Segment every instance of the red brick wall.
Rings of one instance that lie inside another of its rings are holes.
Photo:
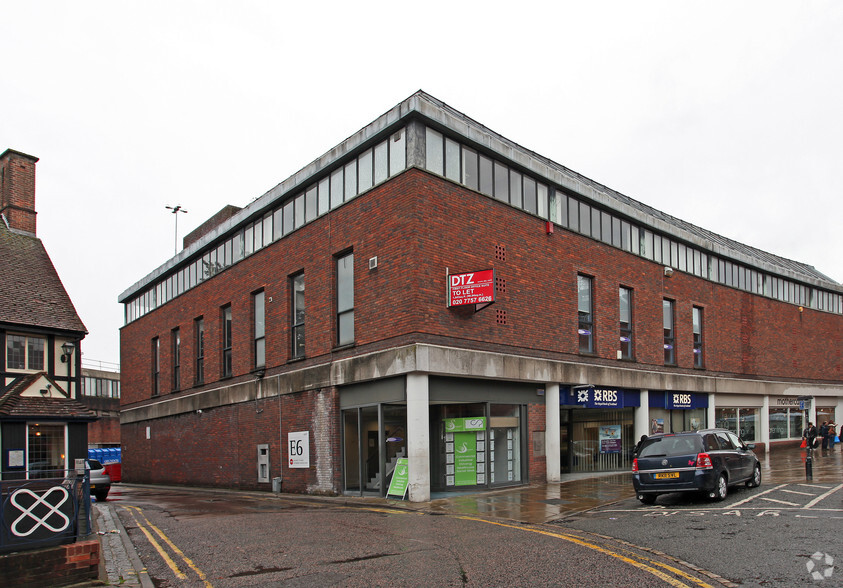
[[[544,404],[537,404],[533,403],[528,405],[528,452],[529,482],[541,482],[547,480],[547,467],[546,460],[547,448],[545,443],[546,429],[546,408]],[[539,454],[536,453],[535,448],[537,443],[545,450]]]
[[[89,445],[120,445],[120,427],[119,416],[100,416],[99,419],[88,424],[88,441]]]
[[[307,357],[316,362],[334,348],[334,255],[352,247],[355,254],[355,321],[356,351],[387,346],[399,340],[432,341],[560,358],[577,358],[576,275],[580,272],[594,277],[596,336],[594,361],[615,363],[618,337],[618,286],[634,289],[633,316],[636,362],[629,367],[663,370],[661,300],[666,296],[676,301],[676,343],[679,369],[693,369],[691,309],[694,304],[704,308],[705,365],[709,372],[826,381],[841,379],[843,317],[786,304],[716,284],[676,271],[671,279],[663,276],[663,266],[564,230],[546,236],[543,221],[416,170],[412,169],[256,254],[121,330],[122,403],[126,406],[151,397],[150,340],[157,335],[161,340],[161,394],[171,391],[170,330],[179,326],[182,336],[182,389],[193,383],[193,318],[204,315],[206,332],[205,371],[207,384],[219,380],[221,357],[220,307],[232,304],[234,326],[234,375],[247,374],[253,366],[251,331],[251,293],[263,287],[267,298],[267,369],[283,369],[289,357],[290,274],[305,270]],[[493,267],[506,286],[495,305],[484,311],[445,308],[445,267],[453,273]],[[495,310],[506,310],[506,325],[497,324]],[[366,260],[378,255],[378,269],[369,272]],[[505,261],[496,259],[496,247],[505,250]]]
[[[4,179],[0,188],[0,213],[4,214],[12,228],[36,234],[35,189],[35,171],[37,159],[29,156],[23,156],[11,151],[6,151],[0,162],[0,166]]]
[[[100,554],[100,546],[98,540],[79,542],[61,546],[22,552],[0,556],[0,586],[37,588],[80,584],[97,579]]]

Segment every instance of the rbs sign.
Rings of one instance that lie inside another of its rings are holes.
[[[448,275],[448,306],[450,307],[474,304],[489,304],[494,302],[494,270],[490,270]]]

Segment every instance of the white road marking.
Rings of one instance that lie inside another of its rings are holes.
[[[789,505],[789,506],[798,507],[799,505],[800,504],[796,503],[780,500],[765,497],[761,499],[764,500],[775,503]]]
[[[832,494],[843,488],[843,484],[840,485],[819,496],[802,507],[806,509],[810,508],[822,500],[823,500]]]
[[[807,492],[802,492],[791,490],[783,489],[782,492],[784,492],[792,494],[797,494],[807,496],[816,496],[816,494]]]

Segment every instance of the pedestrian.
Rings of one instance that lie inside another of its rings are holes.
[[[645,441],[647,440],[648,436],[645,434],[641,436],[641,437],[634,449],[633,454],[637,457]]]
[[[808,449],[816,448],[817,444],[816,438],[817,436],[817,429],[812,422],[808,422],[808,425],[804,431],[802,436],[806,441],[806,445]]]
[[[834,446],[836,442],[837,434],[836,425],[834,422],[830,422],[828,426],[828,431],[829,441],[828,445],[830,450],[833,450]]]
[[[822,448],[825,451],[828,447],[828,425],[827,421],[823,421],[823,422],[819,429],[819,437],[821,438]]]

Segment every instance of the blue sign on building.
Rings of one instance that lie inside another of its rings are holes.
[[[589,408],[615,408],[636,407],[640,406],[640,391],[617,388],[593,386],[575,387],[568,389],[566,394],[560,395],[561,404],[579,405]]]

